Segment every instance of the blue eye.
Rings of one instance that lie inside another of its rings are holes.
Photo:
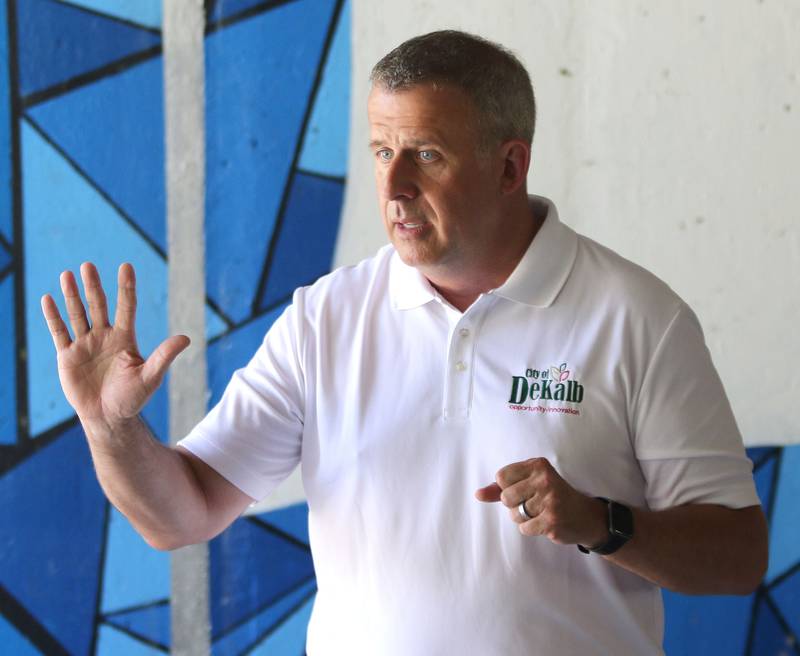
[[[419,159],[425,162],[431,162],[436,160],[437,156],[435,152],[430,150],[423,150],[418,152]]]
[[[390,161],[392,157],[392,152],[386,149],[382,149],[376,152],[376,157],[382,161]]]

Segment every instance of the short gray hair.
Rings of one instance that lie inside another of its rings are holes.
[[[519,59],[503,46],[474,35],[454,30],[442,30],[415,37],[402,43],[382,58],[373,68],[370,77],[373,84],[389,91],[402,91],[419,84],[431,83],[454,86],[464,92],[472,101],[477,112],[482,146],[488,146],[511,139],[521,139],[532,144],[536,115],[535,99],[529,75]]]

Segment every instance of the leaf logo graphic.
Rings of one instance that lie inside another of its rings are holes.
[[[570,371],[566,369],[567,363],[565,362],[560,365],[560,367],[551,366],[550,369],[551,378],[557,382],[562,382],[568,378],[570,374]]]

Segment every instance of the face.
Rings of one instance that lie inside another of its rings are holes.
[[[492,221],[500,193],[497,166],[490,155],[479,154],[475,117],[470,100],[458,89],[427,84],[400,91],[388,91],[377,86],[372,89],[367,103],[378,196],[384,225],[393,244],[405,263],[417,267],[431,279],[442,273],[457,273],[476,264],[496,237],[496,227]]]

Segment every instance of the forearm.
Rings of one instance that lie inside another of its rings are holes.
[[[155,439],[143,421],[138,416],[112,428],[100,422],[83,422],[99,482],[111,503],[121,511],[150,545],[159,549],[171,549],[207,539],[206,531],[208,512],[205,495],[186,459],[175,450],[165,446]]]
[[[758,584],[766,569],[768,555],[766,522],[760,508],[756,506],[736,510],[709,504],[698,504],[677,507],[661,511],[634,510],[634,537],[617,552],[605,557],[610,561],[660,586],[686,594],[749,594]]]

